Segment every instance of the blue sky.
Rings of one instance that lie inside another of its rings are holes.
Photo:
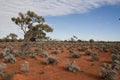
[[[52,25],[53,29],[54,27],[54,32],[51,34],[49,35],[52,36],[54,39],[54,37],[58,39],[68,39],[74,35],[75,35],[79,38],[83,40],[95,39],[96,40],[104,40],[108,41],[110,40],[115,41],[113,40],[117,41],[120,40],[119,33],[120,35],[120,21],[118,20],[120,16],[120,7],[119,5],[115,5],[113,6],[105,6],[95,9],[83,14],[73,14],[61,16],[57,16],[51,17],[52,16],[46,17],[44,18],[46,18],[46,22],[51,25]]]
[[[8,0],[0,0],[0,28],[1,26],[0,33],[0,37],[4,37],[10,33],[15,33],[20,37],[22,38],[23,37],[23,33],[22,32],[10,19],[11,17],[16,16],[17,16],[18,12],[22,12],[24,13],[29,10],[33,11],[40,15],[45,17],[46,21],[46,22],[55,30],[47,35],[55,39],[59,39],[63,40],[65,39],[69,39],[74,35],[78,37],[79,39],[86,40],[92,39],[97,40],[116,41],[120,41],[120,36],[119,38],[120,30],[120,21],[118,20],[120,17],[120,0],[75,0],[51,0]]]

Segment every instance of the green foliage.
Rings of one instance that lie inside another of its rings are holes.
[[[18,36],[16,34],[12,33],[11,33],[7,36],[9,37],[13,40],[12,41],[18,40],[17,39]]]
[[[30,40],[32,38],[41,38],[39,39],[44,38],[46,38],[46,32],[52,32],[53,30],[50,26],[44,23],[45,21],[45,19],[41,16],[38,15],[32,11],[27,11],[27,13],[24,13],[26,14],[20,12],[18,15],[19,15],[19,16],[15,18],[16,17],[12,17],[11,19],[15,24],[19,26],[24,33],[24,39],[26,40]]]
[[[92,39],[90,39],[89,42],[92,43],[95,41]]]

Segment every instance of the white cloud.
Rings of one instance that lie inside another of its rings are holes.
[[[92,9],[100,7],[104,5],[112,5],[119,4],[120,2],[120,0],[0,0],[0,27],[4,29],[6,27],[7,30],[10,34],[10,31],[14,32],[16,32],[17,29],[18,31],[18,29],[12,27],[12,26],[16,26],[11,22],[10,18],[14,16],[17,16],[18,12],[25,12],[29,10],[34,11],[39,14],[43,16],[56,16],[72,14],[80,14],[90,11]],[[0,32],[4,34],[7,34],[1,29],[0,28]],[[11,31],[11,27],[13,28]],[[15,30],[16,31],[13,31],[14,28]]]

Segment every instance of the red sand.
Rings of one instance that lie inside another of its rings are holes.
[[[8,63],[8,66],[6,70],[4,71],[7,72],[16,72],[16,73],[13,78],[15,78],[12,80],[100,80],[99,74],[99,70],[100,66],[104,63],[110,63],[111,61],[110,53],[108,52],[109,53],[104,53],[98,52],[96,49],[96,53],[97,51],[100,57],[100,61],[91,62],[90,59],[92,57],[85,55],[84,56],[85,52],[81,52],[82,55],[83,53],[82,57],[78,58],[70,58],[70,56],[67,49],[65,47],[64,52],[61,52],[61,50],[59,50],[60,53],[56,55],[57,54],[52,54],[49,52],[51,51],[47,50],[49,53],[50,54],[54,56],[59,59],[59,63],[56,65],[47,65],[43,64],[45,60],[45,58],[39,57],[37,57],[37,60],[32,58],[26,58],[26,59],[29,63],[30,67],[30,71],[27,73],[19,73],[22,62],[23,64],[25,60],[17,57],[17,62],[14,64],[12,64]],[[84,72],[75,72],[75,73],[67,71],[65,67],[66,67],[66,63],[70,60],[75,60],[77,64],[83,71]],[[119,72],[119,78],[120,76],[120,70]]]

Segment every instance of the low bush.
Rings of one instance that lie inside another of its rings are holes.
[[[120,68],[120,52],[118,51],[113,51],[111,55],[112,57],[112,66],[114,69],[119,70]]]
[[[3,75],[4,70],[7,68],[7,64],[3,63],[0,63],[0,75]]]
[[[112,69],[111,65],[106,65],[106,67],[101,67],[100,70],[100,77],[104,80],[119,80],[117,71],[114,69]]]
[[[91,56],[91,61],[99,61],[99,55],[98,57],[97,53],[93,52]]]
[[[25,73],[28,72],[29,72],[29,63],[26,61],[22,64],[21,71]]]
[[[70,56],[73,58],[77,58],[81,57],[81,54],[79,53],[72,52],[74,53],[70,53]]]
[[[52,50],[51,53],[54,54],[59,54],[59,51],[55,50]]]
[[[40,53],[40,56],[45,58],[49,56],[49,55],[46,51],[42,51],[44,52]]]
[[[2,78],[2,80],[13,80],[13,73],[5,73]]]
[[[77,66],[75,61],[71,61],[69,62],[68,62],[66,67],[68,71],[74,72],[81,71],[81,69]]]
[[[52,56],[48,56],[46,59],[45,63],[47,64],[51,64],[55,65],[60,61],[58,59]]]
[[[92,51],[90,50],[86,50],[85,53],[87,55],[91,55],[92,53]]]
[[[3,60],[3,62],[10,63],[8,62],[12,63],[15,63],[16,61],[15,57],[13,56],[15,55],[9,54],[5,56]]]

